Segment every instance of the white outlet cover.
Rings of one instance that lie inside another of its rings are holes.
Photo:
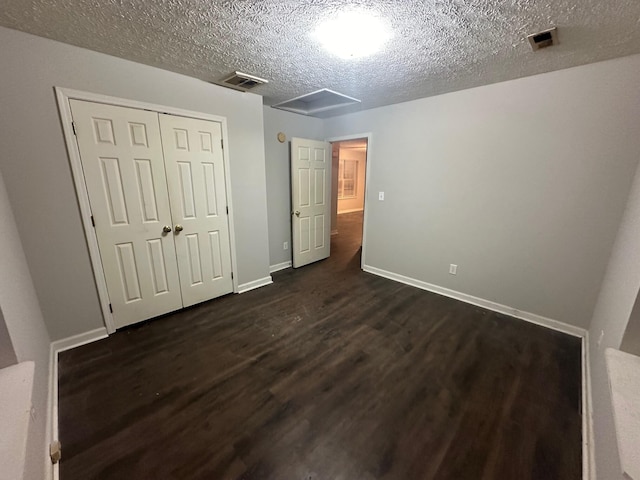
[[[457,273],[457,265],[455,264],[450,264],[449,274],[456,275]]]
[[[384,201],[384,192],[379,192],[379,196],[378,197],[380,201]]]

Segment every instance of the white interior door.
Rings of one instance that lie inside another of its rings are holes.
[[[182,304],[173,233],[167,231],[172,225],[160,132],[157,113],[76,100],[70,100],[82,164],[115,324],[120,327],[179,309]]]
[[[293,137],[291,143],[292,223],[292,264],[294,269],[328,257],[330,253],[331,207],[331,147],[329,143]]]
[[[220,123],[164,114],[159,114],[172,215],[174,222],[174,233],[183,303],[188,306],[232,292],[231,255],[221,127]]]

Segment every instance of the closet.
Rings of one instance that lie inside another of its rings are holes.
[[[157,316],[229,293],[233,290],[231,263],[231,253],[221,123],[81,100],[69,99],[81,162],[114,322],[117,328]]]

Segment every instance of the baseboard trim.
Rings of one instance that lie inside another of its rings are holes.
[[[477,297],[402,275],[367,265],[363,265],[363,271],[396,281],[471,304],[520,319],[538,325],[580,338],[584,338],[587,332],[585,329],[568,324],[532,313],[523,311],[488,300]]]
[[[101,327],[93,330],[69,337],[52,342],[52,349],[57,353],[100,340],[109,336],[105,327]]]
[[[583,352],[582,381],[582,431],[583,443],[582,447],[583,467],[583,480],[596,480],[593,420],[592,387],[591,383],[590,366],[590,354],[589,335],[588,331],[582,340]]]
[[[47,447],[56,440],[59,440],[58,423],[58,356],[54,346],[55,341],[50,344],[49,365],[49,387],[47,435]],[[51,476],[53,480],[59,480],[59,464],[52,464],[48,456],[49,455],[45,455],[45,463],[47,466],[47,473],[51,472]]]
[[[244,284],[238,285],[238,292],[239,294],[247,292],[273,283],[272,277],[269,274],[269,276],[250,282]]]
[[[270,273],[274,273],[291,267],[293,262],[289,261],[285,261],[287,262],[278,263],[280,264],[271,265],[269,269]]]
[[[58,353],[108,337],[107,329],[102,327],[97,329],[55,341],[50,344],[49,367],[49,377],[48,420],[47,428],[48,432],[48,445],[59,439],[58,420]],[[59,480],[59,464],[51,464],[47,456],[46,461],[48,465],[47,472],[51,471],[52,480]]]

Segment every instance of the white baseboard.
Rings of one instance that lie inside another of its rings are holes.
[[[100,328],[62,339],[52,342],[50,346],[49,385],[48,414],[48,424],[47,428],[48,434],[48,444],[59,439],[58,422],[58,353],[67,350],[102,339],[108,336],[107,330],[104,326]],[[53,480],[59,480],[59,464],[54,464],[51,469]],[[52,466],[47,458],[48,466]],[[46,471],[50,471],[48,467]]]
[[[271,274],[272,273],[289,268],[293,265],[291,261],[285,261],[287,262],[278,263],[280,264],[271,265],[269,269]]]
[[[269,274],[269,276],[250,282],[244,284],[238,285],[238,292],[239,294],[247,292],[254,289],[269,285],[273,283],[272,277]]]
[[[409,285],[471,304],[520,319],[577,337],[583,338],[587,332],[585,329],[568,324],[532,313],[523,311],[491,301],[439,286],[367,265],[363,265],[363,270],[370,273]]]
[[[583,474],[583,480],[595,480],[596,478],[593,427],[593,418],[592,395],[590,369],[590,355],[589,334],[588,331],[582,340],[582,452]]]
[[[59,439],[58,424],[58,360],[57,352],[54,347],[54,341],[50,346],[49,375],[49,387],[48,410],[47,414],[48,418],[47,429],[47,447],[52,443]],[[51,474],[53,480],[59,480],[59,464],[52,464],[47,454],[45,461],[47,468],[47,474]]]
[[[99,340],[109,337],[105,327],[101,327],[93,330],[69,337],[52,342],[52,348],[56,353],[60,352]]]
[[[358,212],[360,212],[364,211],[364,208],[358,208],[354,209],[350,209],[339,211],[337,213],[338,215],[343,214]]]

